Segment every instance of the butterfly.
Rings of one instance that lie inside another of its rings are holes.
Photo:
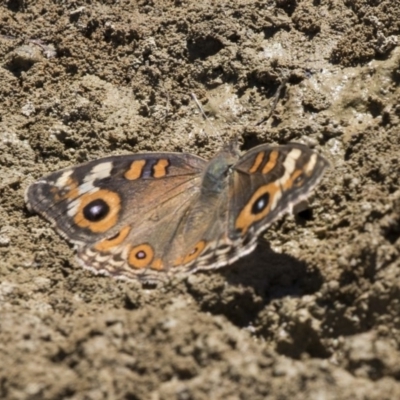
[[[124,279],[155,283],[168,280],[174,274],[214,269],[230,264],[253,251],[262,232],[283,214],[292,210],[293,206],[307,198],[319,182],[328,163],[324,157],[303,145],[294,143],[278,146],[260,145],[241,155],[237,143],[233,141],[225,145],[209,162],[195,155],[184,153],[147,153],[106,157],[54,172],[29,186],[25,195],[28,208],[52,222],[61,236],[74,245],[80,265],[94,272]]]

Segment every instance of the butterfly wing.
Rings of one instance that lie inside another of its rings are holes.
[[[231,176],[230,197],[229,235],[231,240],[244,246],[243,254],[252,251],[255,246],[258,235],[283,214],[291,211],[294,206],[309,196],[311,192],[321,179],[324,171],[330,165],[325,158],[304,145],[292,143],[287,145],[274,147],[263,145],[254,148],[243,156],[234,167],[234,171]]]
[[[183,213],[193,197],[197,195],[202,173],[207,162],[199,157],[188,154],[163,153],[114,156],[93,161],[53,173],[33,184],[27,189],[26,200],[28,207],[53,223],[59,233],[77,247],[78,258],[82,265],[97,272],[108,273],[117,276],[125,274],[121,268],[126,268],[126,260],[131,261],[129,268],[133,270],[133,276],[148,262],[151,255],[153,268],[161,268],[162,251],[180,220],[179,213]]]

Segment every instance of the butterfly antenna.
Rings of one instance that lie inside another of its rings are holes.
[[[222,143],[223,141],[220,134],[212,123],[207,116],[201,104],[198,100],[196,96],[193,92],[191,92],[191,96],[199,110],[202,115],[204,119],[209,125],[216,135],[220,140]],[[209,137],[205,131],[206,138],[209,139]]]

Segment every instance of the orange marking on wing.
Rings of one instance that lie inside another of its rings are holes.
[[[303,172],[303,170],[295,170],[292,174],[283,185],[283,188],[286,190],[294,186],[294,182],[298,176],[299,177]],[[300,185],[295,185],[298,186]]]
[[[192,251],[187,254],[183,259],[182,264],[186,264],[198,258],[198,257],[202,252],[204,249],[206,245],[206,241],[202,240],[198,242],[192,250]]]
[[[81,228],[87,228],[96,233],[104,232],[113,227],[117,223],[119,214],[121,207],[121,200],[117,193],[102,189],[82,196],[81,195],[78,210],[74,218],[74,222]],[[84,208],[96,200],[103,200],[107,205],[110,211],[99,221],[89,221],[84,215]]]
[[[128,170],[125,172],[124,177],[129,180],[135,180],[141,177],[143,169],[146,163],[146,160],[136,160],[131,163],[131,164]]]
[[[249,169],[249,173],[255,173],[258,169],[262,162],[264,158],[265,153],[263,152],[259,152],[256,157],[254,162],[251,168]]]
[[[154,252],[151,246],[147,244],[142,244],[132,248],[129,253],[128,257],[128,261],[129,265],[136,269],[140,269],[148,267],[152,263],[154,256]]]
[[[57,186],[53,186],[50,190],[50,191],[54,196],[54,201],[58,201],[66,199],[70,199],[72,200],[78,198],[79,196],[78,182],[72,178],[68,178],[67,182],[65,186],[66,187]],[[66,193],[61,196],[60,193],[64,191],[64,188],[67,188],[68,190]]]
[[[167,175],[167,169],[170,164],[169,160],[167,159],[161,159],[157,161],[157,162],[153,167],[153,177],[155,178],[159,178],[163,177]]]
[[[236,220],[235,225],[236,229],[241,230],[243,235],[246,233],[251,225],[256,222],[264,218],[271,210],[273,202],[275,197],[280,191],[279,187],[274,183],[270,183],[270,184],[262,186],[255,192],[247,203],[242,209],[239,215]],[[268,193],[268,202],[265,208],[260,212],[255,214],[251,211],[254,205],[260,198]]]
[[[263,168],[262,171],[263,174],[266,174],[272,170],[275,166],[279,155],[278,151],[274,150],[269,154],[269,158],[268,161]]]
[[[129,226],[125,226],[121,231],[119,231],[117,235],[110,239],[106,239],[98,243],[94,246],[95,249],[103,252],[107,251],[122,243],[125,239],[129,233],[131,229]]]
[[[173,267],[178,267],[182,265],[184,257],[180,257],[176,259],[173,264]]]
[[[59,195],[59,191],[60,191],[58,187],[54,186],[50,189],[51,194],[55,197],[54,198],[53,201],[57,202],[61,200],[61,196]]]
[[[159,258],[153,261],[150,267],[151,269],[159,271],[163,269],[164,267],[162,260]]]
[[[79,195],[78,182],[71,178],[68,178],[67,185],[69,187],[69,191],[63,196],[63,199],[67,198],[70,199],[75,199],[79,197]]]

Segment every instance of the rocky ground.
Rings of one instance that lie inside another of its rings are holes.
[[[295,1],[133,1],[65,2],[8,0],[0,6],[0,399],[181,399],[400,399],[400,160],[400,3],[391,1]],[[194,275],[172,287],[152,289],[95,275],[76,266],[72,248],[52,230],[48,223],[27,211],[23,196],[27,186],[48,172],[106,155],[153,151],[191,152],[209,159],[231,137],[238,137],[244,151],[258,144],[302,142],[328,157],[332,165],[303,212],[280,220],[267,231],[256,251],[230,267]],[[205,123],[190,93],[195,93],[212,123]]]

